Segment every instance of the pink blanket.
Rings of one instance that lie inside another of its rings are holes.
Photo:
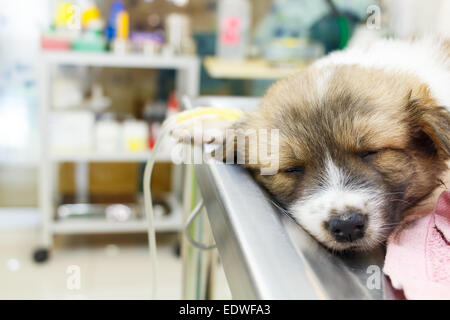
[[[450,299],[450,190],[446,190],[440,195],[434,212],[424,216],[411,216],[406,219],[389,238],[384,268],[384,273],[389,276],[394,289],[403,290],[406,299]]]

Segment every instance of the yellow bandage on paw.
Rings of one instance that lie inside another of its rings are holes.
[[[199,107],[191,110],[187,110],[175,115],[169,119],[171,128],[170,135],[180,141],[194,141],[194,143],[209,143],[213,142],[220,143],[224,139],[227,129],[231,127],[238,121],[244,117],[244,113],[238,109],[210,107]]]
[[[238,120],[243,117],[243,112],[238,109],[227,108],[207,107],[200,107],[191,110],[187,110],[180,113],[176,115],[176,122],[182,122],[193,119],[210,118],[214,118],[227,121],[234,121]]]

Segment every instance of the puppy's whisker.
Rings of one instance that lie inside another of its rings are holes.
[[[297,222],[292,215],[277,202],[275,200],[271,200],[272,204],[282,213],[288,217],[293,221],[296,223],[297,223]]]
[[[402,223],[400,222],[396,223],[389,223],[383,224],[380,228],[386,227],[397,226]]]

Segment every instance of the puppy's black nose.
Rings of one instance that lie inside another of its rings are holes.
[[[339,242],[350,242],[363,238],[366,224],[366,217],[358,212],[351,212],[342,217],[333,217],[328,223],[328,229],[332,236]]]

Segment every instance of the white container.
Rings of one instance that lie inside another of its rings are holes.
[[[93,113],[89,111],[66,111],[62,112],[55,112],[50,115],[50,121],[49,125],[50,135],[50,144],[52,152],[57,153],[86,153],[92,151],[93,139],[94,121],[95,121]]]
[[[102,153],[111,153],[120,151],[121,131],[121,126],[116,120],[112,119],[105,119],[97,122],[95,126],[95,139],[96,151]]]
[[[125,151],[131,152],[140,151],[144,151],[148,149],[149,131],[148,125],[145,121],[131,120],[126,120],[123,124],[123,139],[124,147]]]
[[[75,79],[58,75],[52,82],[52,90],[51,88],[52,96],[52,107],[57,110],[67,109],[75,107],[79,107],[83,101],[83,95],[81,87],[78,81]]]
[[[247,53],[249,40],[249,30],[251,23],[251,7],[248,0],[220,0],[218,6],[218,35],[216,48],[217,56],[222,59],[241,60],[245,58]]]
[[[165,27],[166,33],[167,45],[173,49],[175,54],[185,55],[194,54],[195,52],[195,45],[191,35],[191,23],[190,19],[187,15],[183,14],[175,13],[170,13],[165,20]]]

